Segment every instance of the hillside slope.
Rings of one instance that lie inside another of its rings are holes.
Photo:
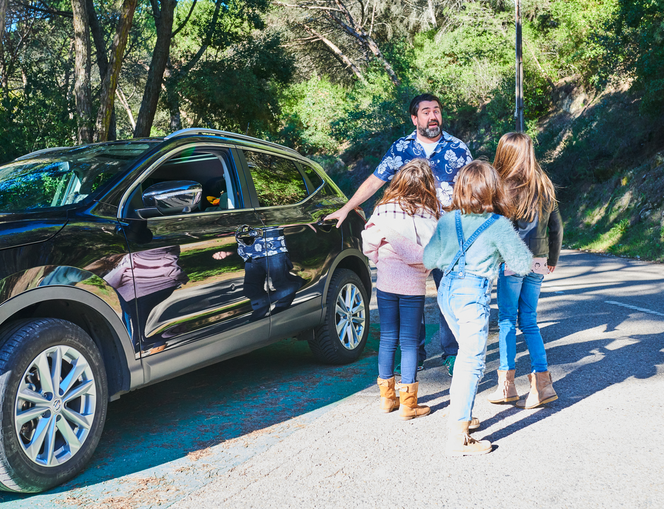
[[[629,92],[627,83],[609,87],[600,93],[585,91],[572,77],[556,85],[554,111],[537,125],[538,156],[558,186],[561,209],[565,220],[565,245],[572,248],[664,262],[664,117],[640,113],[640,95]]]

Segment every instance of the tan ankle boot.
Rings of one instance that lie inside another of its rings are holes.
[[[417,397],[419,381],[411,384],[399,384],[398,389],[400,393],[401,410],[400,417],[404,420],[408,420],[430,414],[430,408],[427,406],[417,404]]]
[[[448,437],[447,448],[447,454],[450,456],[460,456],[488,454],[492,449],[492,444],[486,440],[477,441],[469,435],[469,427],[470,421],[458,421],[451,424]]]
[[[531,385],[531,389],[526,399],[517,402],[517,407],[528,409],[536,407],[556,400],[558,397],[552,386],[552,382],[551,375],[549,371],[537,372],[528,375]]]
[[[391,377],[390,379],[384,379],[378,378],[377,381],[380,390],[381,402],[381,411],[388,413],[393,411],[399,409],[400,403],[399,399],[396,395],[395,388],[395,377]]]
[[[504,371],[498,370],[498,386],[495,391],[495,392],[488,396],[488,401],[495,404],[513,402],[518,400],[519,398],[514,382],[515,374],[515,370],[510,370]]]

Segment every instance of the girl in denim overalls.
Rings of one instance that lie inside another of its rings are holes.
[[[555,269],[562,245],[563,226],[556,200],[554,185],[536,161],[531,137],[523,133],[508,133],[502,137],[498,145],[494,165],[504,183],[506,192],[514,205],[511,218],[534,257],[532,269],[525,277],[514,273],[509,265],[501,267],[497,285],[497,296],[499,312],[499,338],[500,364],[498,370],[498,388],[488,398],[491,403],[507,403],[519,400],[515,385],[516,329],[517,323],[522,332],[528,348],[531,364],[530,382],[531,390],[527,398],[516,403],[521,408],[533,408],[558,399],[548,369],[547,358],[542,337],[537,322],[537,305],[544,276]]]
[[[515,273],[525,274],[530,271],[532,255],[507,218],[497,214],[510,215],[510,208],[505,198],[498,174],[490,164],[482,161],[474,161],[460,170],[454,189],[452,204],[446,209],[449,213],[440,219],[433,237],[424,250],[423,264],[428,268],[438,267],[445,272],[438,291],[438,303],[459,344],[459,349],[450,391],[449,428],[447,454],[456,456],[486,454],[492,450],[491,442],[478,441],[469,436],[473,406],[479,382],[484,372],[488,332],[492,281],[497,275],[500,264],[505,261]]]

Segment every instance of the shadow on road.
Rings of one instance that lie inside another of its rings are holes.
[[[108,416],[99,447],[85,471],[71,481],[47,493],[63,493],[158,466],[186,456],[199,454],[207,448],[235,438],[252,434],[338,401],[375,383],[378,329],[373,325],[367,345],[361,359],[347,366],[324,366],[316,363],[306,342],[289,339],[256,351],[126,395],[109,405]],[[0,493],[0,503],[28,499],[33,495]]]
[[[634,311],[613,308],[598,298],[591,298],[582,303],[572,298],[565,304],[556,303],[555,311],[546,313],[546,318],[553,321],[541,330],[547,350],[547,355],[550,368],[554,373],[554,386],[560,399],[545,406],[527,413],[511,405],[497,406],[495,415],[484,422],[487,427],[498,423],[509,416],[522,412],[523,418],[484,437],[491,441],[497,441],[525,427],[548,417],[578,402],[615,384],[623,382],[629,378],[646,379],[657,375],[657,366],[664,365],[664,353],[661,334],[632,334],[625,322]],[[530,360],[528,355],[517,355],[527,350],[523,336],[518,336],[516,371],[518,376],[530,372]],[[480,384],[479,392],[495,387],[497,380],[496,371],[489,371]],[[497,339],[493,350],[487,357],[487,362],[497,361],[499,357]],[[580,289],[564,292],[571,297],[585,292]],[[630,284],[630,288],[639,293],[638,284]],[[653,320],[662,320],[653,316]]]

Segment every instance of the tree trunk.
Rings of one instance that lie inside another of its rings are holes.
[[[133,132],[135,128],[136,124],[134,119],[133,114],[127,100],[119,85],[116,89],[116,94],[121,104],[125,110],[129,120]]]
[[[435,16],[435,9],[432,0],[428,0],[428,4],[429,12],[431,19],[432,25],[435,29],[437,26],[437,24]]]
[[[366,35],[366,41],[369,48],[374,55],[381,63],[385,69],[394,85],[399,87],[400,81],[397,76],[391,65],[384,56],[375,42],[372,37]]]
[[[102,79],[106,76],[108,68],[108,62],[107,51],[102,30],[98,20],[94,6],[93,0],[86,0],[86,4],[90,30],[95,47],[97,56],[97,65],[99,70],[99,74]],[[110,125],[108,131],[108,139],[113,140],[117,139],[116,130],[116,120],[115,109],[113,108]]]
[[[134,134],[135,138],[149,136],[156,111],[164,74],[170,51],[170,46],[173,30],[174,10],[178,0],[160,0],[161,7],[160,12],[155,12],[155,19],[157,31],[157,38],[148,74],[147,80]]]
[[[365,82],[365,79],[358,67],[351,61],[349,57],[344,54],[334,43],[312,28],[307,25],[303,24],[303,28],[324,43],[333,53],[338,60],[343,63],[346,67],[350,68],[352,72],[360,81]]]
[[[78,118],[77,120],[78,126],[77,140],[79,144],[88,143],[92,141],[90,75],[91,66],[90,61],[90,48],[88,20],[86,4],[86,0],[71,0],[73,17],[75,62],[75,80],[74,89],[76,106]]]
[[[385,69],[394,85],[399,86],[400,82],[396,74],[391,65],[383,55],[373,38],[363,29],[361,25],[356,22],[351,13],[341,0],[335,0],[335,3],[342,14],[346,21],[334,13],[328,12],[327,16],[339,26],[347,33],[357,40],[359,44],[370,51],[381,63]]]
[[[166,95],[166,102],[170,115],[169,127],[171,132],[174,132],[182,129],[180,106],[180,102],[178,94],[176,90],[179,76],[179,72],[173,72],[170,61],[169,61],[166,68],[163,83],[163,88]]]
[[[166,102],[169,109],[170,117],[169,126],[172,132],[182,129],[180,105],[180,98],[177,92],[177,86],[182,78],[197,64],[211,43],[212,35],[216,26],[219,16],[220,10],[225,1],[222,0],[216,0],[215,5],[215,10],[208,26],[202,45],[188,63],[179,69],[174,70],[168,61],[163,80],[164,88],[166,95]],[[173,35],[183,28],[188,20],[193,9],[193,4],[188,16],[186,19]]]
[[[107,70],[102,84],[100,96],[100,105],[97,117],[95,141],[107,141],[114,110],[115,93],[122,64],[122,60],[126,46],[136,7],[137,0],[124,0],[120,17],[111,48],[110,59]]]
[[[0,0],[0,74],[0,87],[4,90],[6,95],[8,92],[8,80],[6,71],[6,67],[4,52],[4,40],[5,28],[6,12],[7,8],[8,0]]]

